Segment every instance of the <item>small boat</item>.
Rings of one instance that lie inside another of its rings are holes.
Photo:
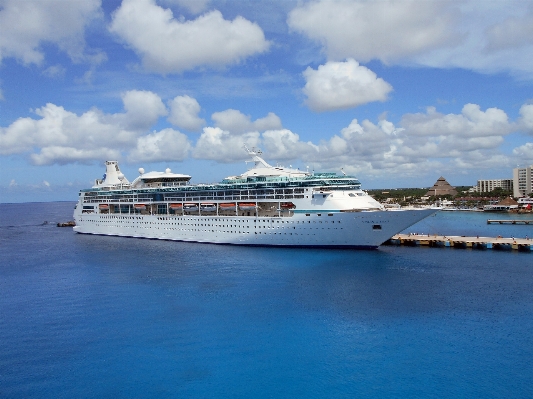
[[[217,209],[216,204],[212,203],[201,203],[200,206],[201,211],[206,212],[215,212]]]
[[[281,209],[284,210],[292,209],[296,208],[295,204],[291,202],[284,202],[280,204]]]
[[[219,210],[222,211],[235,211],[236,209],[236,204],[234,203],[223,203],[219,204]]]
[[[137,210],[144,210],[146,209],[146,205],[144,204],[134,204],[134,208]]]
[[[179,203],[173,203],[169,205],[170,209],[175,210],[181,210],[183,207],[183,205]]]
[[[186,212],[195,212],[199,210],[198,204],[192,203],[187,203],[183,204],[183,210]]]
[[[254,203],[239,203],[239,209],[242,210],[255,210],[257,209],[257,205]]]

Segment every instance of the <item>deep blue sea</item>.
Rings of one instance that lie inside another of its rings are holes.
[[[510,251],[384,246],[377,250],[323,250],[245,247],[187,243],[74,234],[71,228],[57,228],[54,223],[71,220],[74,203],[32,203],[24,204],[0,204],[0,398],[533,398],[533,253]],[[486,219],[495,215],[465,212],[440,212],[406,231],[452,235],[533,236],[533,225],[486,225]]]

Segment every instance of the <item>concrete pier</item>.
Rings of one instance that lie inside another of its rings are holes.
[[[487,222],[487,224],[533,224],[533,220],[508,220],[504,219],[502,220],[492,219],[488,219]]]
[[[385,245],[429,246],[436,247],[473,248],[471,249],[500,249],[504,250],[533,251],[533,239],[493,237],[481,237],[451,236],[428,235],[414,234],[397,234],[385,243]]]

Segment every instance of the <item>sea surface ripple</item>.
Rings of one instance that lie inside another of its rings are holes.
[[[294,398],[374,398],[533,398],[533,254],[525,252],[442,248],[383,247],[370,251],[263,248],[199,244],[74,234],[71,228],[57,228],[54,223],[72,220],[73,203],[0,204],[0,398],[224,398]],[[533,236],[533,225],[486,225],[487,213],[440,212],[405,231],[448,235]]]

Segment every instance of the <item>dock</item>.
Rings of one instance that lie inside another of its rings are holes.
[[[533,239],[527,238],[482,237],[450,236],[411,234],[397,234],[387,241],[385,245],[427,246],[432,247],[448,247],[459,248],[482,249],[509,250],[524,251],[533,252]]]
[[[533,219],[531,220],[513,220],[505,219],[501,220],[495,219],[488,219],[487,222],[487,224],[524,224],[528,225],[529,224],[533,224]]]

